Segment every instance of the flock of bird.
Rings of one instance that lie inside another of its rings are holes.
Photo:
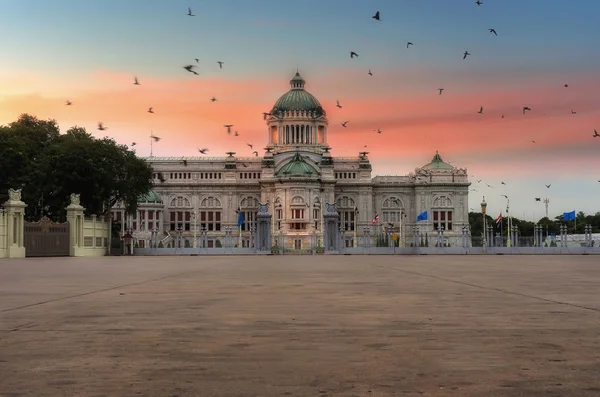
[[[192,63],[183,66],[184,70],[196,76],[200,74],[196,71],[197,66],[200,62],[199,58],[194,58],[196,65]],[[378,23],[382,22],[380,11],[376,11],[371,18]],[[226,132],[230,136],[232,133],[233,124],[225,124]],[[464,60],[473,55],[466,49],[462,54],[462,59]],[[533,110],[528,106],[522,106],[521,111],[523,115]],[[498,38],[498,33],[495,28],[489,28],[488,33]],[[104,131],[108,129],[102,122],[99,122],[97,127],[99,131]],[[350,59],[358,58],[359,54],[356,51],[350,50]],[[152,142],[159,142],[161,138],[151,133],[150,137]],[[199,154],[207,154],[209,148],[198,148]],[[446,92],[445,88],[441,87],[436,90],[439,96]],[[188,7],[187,16],[192,17],[196,16],[192,11],[191,7]],[[406,41],[406,50],[414,46],[414,42]],[[343,128],[347,128],[348,124],[351,120],[346,120],[340,123]],[[220,70],[222,70],[225,62],[221,61],[216,61]],[[142,85],[136,75],[133,84],[137,86]],[[476,113],[480,114],[484,114],[484,107],[482,104]],[[479,7],[484,4],[482,1],[478,0],[473,3]],[[154,109],[152,106],[146,111],[150,114],[155,114]],[[263,120],[272,114],[269,112],[263,112]],[[600,135],[594,128],[593,138],[600,137]],[[338,99],[335,106],[339,109],[343,108]],[[382,130],[379,128],[372,130],[378,134],[382,134]],[[219,100],[213,96],[209,100],[213,103]],[[73,105],[73,101],[67,100],[65,104],[69,106]],[[238,138],[239,132],[233,130],[233,136]],[[254,146],[248,142],[247,146],[252,150]],[[372,70],[368,69],[368,75],[373,76]],[[541,197],[535,197],[535,201],[541,201]],[[254,156],[258,156],[258,151],[253,151]],[[563,87],[566,89],[570,86],[564,83]],[[577,112],[571,109],[571,114],[575,115]],[[135,146],[137,142],[133,142],[130,146]],[[504,119],[505,115],[501,114],[500,118]],[[488,188],[493,188],[488,183]],[[550,184],[545,186],[550,189]],[[530,141],[535,144],[535,140]],[[478,179],[478,184],[482,181]],[[477,189],[472,189],[472,191],[477,191]],[[503,186],[506,183],[502,182]]]

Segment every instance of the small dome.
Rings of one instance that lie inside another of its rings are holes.
[[[292,176],[309,176],[318,175],[318,171],[311,165],[306,162],[298,151],[291,160],[276,172],[275,176],[279,177]]]
[[[162,204],[162,200],[159,194],[152,190],[151,190],[144,196],[140,197],[139,203],[149,203]]]
[[[317,116],[325,115],[326,113],[317,99],[311,94],[304,89],[305,82],[298,72],[290,81],[290,90],[279,98],[276,102],[271,111],[272,114],[277,114],[278,112],[295,111],[302,111],[315,112]]]
[[[440,169],[454,169],[455,167],[449,164],[444,162],[438,152],[437,150],[436,153],[433,158],[431,162],[427,164],[420,168],[433,170]]]

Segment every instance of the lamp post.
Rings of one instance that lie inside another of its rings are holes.
[[[195,209],[194,212],[192,214],[194,222],[193,225],[194,229],[193,234],[194,243],[193,241],[193,248],[197,248],[197,212]]]
[[[250,234],[249,247],[247,248],[254,248],[255,251],[256,249],[256,241],[255,243],[256,236],[255,234],[256,228],[252,226],[250,228]]]
[[[176,250],[177,252],[177,248],[184,248],[180,245],[182,245],[182,234],[183,230],[181,226],[180,226],[176,229],[177,233],[177,239],[175,252]]]
[[[485,198],[483,195],[483,200],[481,203],[481,210],[483,218],[483,252],[487,254],[487,237],[486,239],[487,230],[486,225],[487,227],[486,217],[486,213],[487,203],[485,202]]]
[[[151,252],[152,250],[157,248],[157,244],[156,240],[157,240],[158,229],[156,228],[152,228],[151,231]]]
[[[345,244],[344,234],[345,230],[343,225],[340,225],[339,229],[340,235],[339,243],[340,245],[340,250],[339,248],[340,253],[342,253],[344,249],[344,242]]]
[[[200,232],[201,234],[202,244],[201,244],[203,248],[207,249],[207,230],[206,226],[201,226]]]

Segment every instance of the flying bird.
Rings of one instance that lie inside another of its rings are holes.
[[[211,100],[211,102],[213,102],[217,101],[217,98],[213,97],[209,100]]]
[[[479,6],[481,6],[483,3],[479,0],[478,0],[474,3],[477,4]]]
[[[577,112],[573,110],[571,110],[571,114],[576,114]]]
[[[495,29],[493,28],[491,28],[487,30],[491,33],[492,33],[497,36],[497,33]]]
[[[342,108],[342,105],[340,105],[339,101],[336,101],[336,105],[338,108]]]
[[[251,152],[256,156],[254,157],[258,157],[258,152],[256,151]]]
[[[140,84],[137,77],[134,77],[134,83],[132,84],[136,85],[140,85]]]
[[[186,15],[190,16],[194,16],[196,15],[192,14],[192,11],[190,7],[188,7],[188,14]]]
[[[463,60],[466,59],[467,56],[472,55],[467,51],[466,50],[463,54]]]
[[[234,136],[239,136],[239,135],[238,131],[235,131]]]
[[[502,113],[501,118],[504,119],[505,115],[504,117],[504,113],[503,115]]]
[[[231,127],[234,125],[225,125],[223,126],[227,128],[227,133],[230,134],[231,132]]]
[[[70,106],[72,105],[72,102],[69,100],[68,99],[65,103],[65,105]]]
[[[378,21],[380,21],[380,13],[378,10],[375,15],[371,17],[374,19]]]
[[[154,113],[153,108],[154,107],[149,107],[148,112],[149,113]]]
[[[346,125],[349,121],[345,121],[340,124],[345,128],[347,128]]]
[[[202,149],[198,149],[198,150],[201,154],[205,154],[207,153],[209,149],[208,148],[204,148]]]
[[[252,149],[253,149],[253,145],[248,143],[247,142],[247,146],[251,147],[249,148]]]
[[[551,187],[551,184],[545,185],[548,189],[549,188]]]
[[[411,42],[407,42],[406,47],[408,50],[409,46],[415,45]]]
[[[503,185],[505,185],[507,184],[503,181],[501,181],[502,186]]]
[[[483,114],[483,106],[481,106],[479,111],[478,112],[479,114]]]
[[[442,95],[442,93],[444,90],[444,88],[439,88],[438,91],[439,91],[439,95]]]
[[[535,201],[541,201],[541,198],[539,197],[535,197]]]
[[[358,54],[353,51],[350,52],[351,59],[355,57],[358,57]]]
[[[380,129],[376,129],[378,130],[372,130],[375,131],[379,134],[383,133],[382,132],[382,130]]]
[[[508,196],[506,195],[500,195],[503,197],[507,199],[508,199]]]
[[[525,106],[524,106],[522,110],[524,115],[526,111],[531,111],[531,109],[529,107]]]
[[[373,75],[370,69],[369,69],[368,73],[371,77]]]
[[[197,66],[189,64],[191,65],[186,65],[182,67],[187,70],[187,71],[196,75],[198,75],[198,73],[194,70],[193,69]]]
[[[131,146],[134,147],[132,146],[136,146],[136,142],[132,142]]]
[[[534,140],[530,141],[535,144],[537,142]]]
[[[199,63],[199,59],[198,58],[194,58],[197,63]]]
[[[564,84],[564,87],[567,88],[568,88],[568,84]]]
[[[596,137],[600,137],[600,134],[596,131],[598,130],[594,129],[594,133],[593,135],[594,139]]]
[[[187,167],[188,163],[186,159],[184,159],[179,163],[182,164]]]
[[[149,136],[156,142],[160,141],[161,139],[162,138],[153,135]]]
[[[224,63],[223,61],[217,61],[217,62],[219,65],[219,66],[221,70]]]
[[[108,128],[104,126],[102,122],[99,122],[98,125],[97,129],[102,131],[108,129]]]

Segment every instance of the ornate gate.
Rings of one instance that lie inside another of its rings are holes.
[[[70,241],[69,222],[59,223],[52,222],[48,217],[44,217],[37,222],[24,222],[24,244],[26,251],[26,257],[70,256]]]

